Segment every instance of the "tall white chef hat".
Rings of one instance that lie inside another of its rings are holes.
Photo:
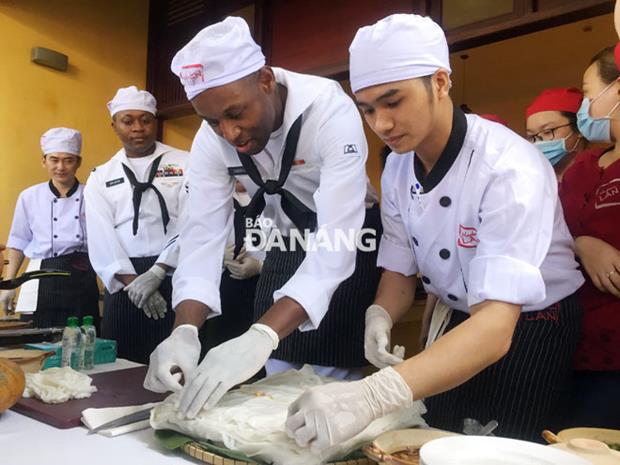
[[[241,17],[228,17],[221,22],[208,26],[201,31],[175,55],[171,63],[171,71],[180,78],[183,85],[188,99],[192,99],[205,90],[233,82],[249,75],[258,70],[265,65],[265,58],[260,48],[252,38],[248,25]]]
[[[412,14],[393,14],[372,25],[359,28],[349,49],[350,57],[350,79],[353,92],[375,85],[431,75],[441,67],[450,73],[449,53],[444,31],[430,18]]]
[[[147,91],[139,90],[135,85],[123,88],[119,88],[116,93],[113,99],[107,103],[107,107],[110,111],[110,115],[113,116],[120,111],[133,110],[139,110],[149,112],[156,116],[157,110],[157,103],[155,97]]]
[[[81,156],[82,138],[80,131],[69,128],[59,127],[49,129],[41,136],[40,143],[41,149],[44,155],[52,153],[67,153],[82,157]]]

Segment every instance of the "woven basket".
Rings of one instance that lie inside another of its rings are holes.
[[[211,465],[256,465],[246,461],[227,458],[206,450],[197,443],[195,442],[186,443],[182,448],[183,451],[192,457]],[[364,458],[360,459],[337,462],[333,462],[329,465],[372,465],[375,463],[368,459]]]

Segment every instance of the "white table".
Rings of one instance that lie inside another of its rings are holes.
[[[88,434],[88,430],[83,426],[67,429],[59,429],[10,410],[0,414],[0,465],[143,465],[198,464],[203,463],[192,458],[180,451],[168,451],[159,446],[152,429],[148,429],[110,438],[95,434]],[[99,365],[88,373],[108,371],[127,368],[139,365],[119,358],[114,364]]]

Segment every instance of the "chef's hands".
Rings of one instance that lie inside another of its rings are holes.
[[[7,314],[12,313],[15,307],[14,303],[16,295],[16,291],[13,289],[9,290],[4,290],[0,291],[0,315],[3,311]]]
[[[234,257],[234,253],[235,245],[236,244],[232,243],[226,246],[224,254],[224,263],[234,260],[235,258],[238,260],[243,259],[247,254],[247,252],[244,245],[237,256],[238,257]]]
[[[143,308],[149,298],[160,286],[166,276],[166,272],[163,268],[156,264],[150,268],[150,269],[138,276],[123,289],[128,293],[129,298],[136,307]]]
[[[253,324],[247,332],[210,350],[183,388],[178,409],[179,416],[191,419],[196,417],[202,408],[207,409],[215,405],[226,392],[234,386],[245,381],[254,375],[263,367],[273,350],[277,348],[279,341],[277,333],[268,326],[261,324]]]
[[[186,381],[191,377],[192,372],[196,369],[200,355],[201,346],[198,336],[198,329],[195,325],[184,324],[174,329],[170,336],[159,344],[150,356],[149,367],[143,384],[146,389],[156,392],[179,391],[184,387],[180,382],[182,375]],[[182,371],[173,374],[172,370],[180,369]]]
[[[366,310],[365,325],[364,348],[366,359],[375,366],[379,368],[383,368],[403,362],[405,351],[404,347],[395,345],[390,353],[391,330],[393,325],[391,317],[383,307],[373,304]]]
[[[234,279],[242,280],[251,278],[259,274],[262,269],[262,261],[256,259],[250,256],[246,256],[240,260],[238,256],[237,259],[225,262],[225,265],[230,273],[231,277]]]
[[[164,318],[167,311],[167,303],[166,301],[158,290],[157,290],[148,297],[142,308],[143,311],[147,317],[157,320],[161,318]]]
[[[620,251],[606,242],[591,236],[580,236],[575,241],[576,252],[586,272],[597,289],[602,292],[612,294],[620,299]]]
[[[388,367],[362,380],[353,382],[337,382],[310,388],[291,405],[285,426],[288,436],[296,441],[299,446],[308,447],[317,455],[353,437],[364,429],[374,420],[397,410],[410,407],[413,403],[412,392],[402,377],[393,368]]]

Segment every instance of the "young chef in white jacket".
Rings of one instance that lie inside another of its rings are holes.
[[[366,379],[347,384],[335,383],[308,390],[291,406],[286,430],[298,443],[320,450],[354,436],[375,418],[410,405],[413,400],[426,398],[428,425],[461,432],[464,418],[499,422],[498,435],[536,440],[544,428],[549,426],[562,389],[568,381],[579,332],[581,309],[573,293],[584,283],[574,258],[573,243],[563,217],[553,169],[539,151],[507,128],[474,115],[464,115],[451,101],[449,53],[443,30],[429,18],[398,13],[358,31],[350,47],[350,77],[356,101],[370,127],[393,149],[382,177],[382,215],[384,230],[377,263],[385,269],[374,304],[366,312],[366,354],[376,365],[386,367]],[[452,309],[445,333],[421,353],[393,367],[388,345],[392,324],[411,307],[418,272],[427,290]]]
[[[95,273],[89,262],[83,198],[84,185],[75,177],[81,163],[82,136],[80,132],[74,129],[59,127],[47,130],[41,137],[42,164],[49,174],[50,180],[30,187],[22,192],[18,199],[7,244],[7,257],[9,261],[4,278],[10,279],[16,276],[25,258],[30,258],[30,270],[46,268],[70,271],[71,277],[47,278],[36,283],[36,307],[27,310],[34,310],[33,325],[41,328],[65,325],[69,316],[93,316],[96,325],[99,320],[98,300],[99,294]],[[0,308],[3,304],[6,310],[12,310],[15,290],[2,290],[0,294]],[[42,260],[35,269],[35,260]]]
[[[227,390],[255,374],[272,357],[266,368],[268,373],[304,363],[314,364],[320,371],[347,377],[353,368],[364,366],[362,301],[371,304],[378,279],[374,250],[357,252],[356,244],[329,247],[326,240],[309,250],[273,247],[268,251],[257,287],[254,323],[246,333],[211,350],[197,368],[199,348],[196,330],[207,318],[221,314],[219,287],[222,258],[232,221],[232,196],[235,177],[243,184],[252,198],[245,218],[251,221],[260,215],[283,237],[310,230],[332,242],[339,233],[356,235],[365,223],[376,230],[380,219],[365,171],[367,148],[360,115],[337,82],[265,66],[265,58],[242,19],[232,17],[204,29],[173,58],[172,71],[180,77],[192,106],[204,120],[192,147],[187,227],[180,234],[180,264],[174,276],[175,332],[154,351],[144,386],[160,391],[181,389],[169,370],[181,366],[186,378],[179,411],[191,417],[216,403]]]
[[[89,236],[89,254],[94,268],[106,287],[101,335],[117,341],[119,357],[145,363],[153,349],[169,334],[175,316],[168,311],[171,299],[171,280],[166,273],[176,267],[178,256],[176,240],[181,212],[187,195],[185,181],[189,153],[163,144],[156,141],[156,99],[149,93],[132,86],[120,89],[108,104],[113,128],[124,146],[109,161],[93,170],[86,185],[85,194],[89,206],[86,210]]]

